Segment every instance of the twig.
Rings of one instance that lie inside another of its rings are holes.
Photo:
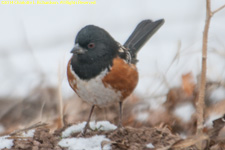
[[[196,105],[197,109],[197,128],[197,135],[203,134],[202,133],[204,118],[203,119],[205,103],[204,102],[205,94],[206,76],[207,57],[207,50],[208,36],[208,32],[211,19],[211,1],[209,0],[207,0],[206,5],[206,20],[203,34],[202,51],[202,63],[201,78],[199,90],[199,95],[198,100]]]
[[[205,140],[210,138],[206,135],[202,134],[203,135],[200,135],[192,137],[187,138],[187,139],[176,142],[171,148],[174,150],[186,149],[191,146],[194,145],[200,141]]]
[[[23,37],[22,37],[24,44],[24,45],[26,49],[30,54],[30,55],[32,58],[34,64],[37,70],[40,75],[42,80],[41,79],[41,83],[42,83],[45,76],[45,75],[42,69],[41,68],[41,67],[36,57],[35,56],[33,49],[29,41],[29,39],[27,33],[27,29],[26,31],[24,22],[21,22],[21,29],[23,33]]]
[[[63,114],[63,105],[62,92],[61,87],[62,89],[62,81],[63,79],[61,73],[60,63],[59,62],[58,69],[58,101],[59,99],[58,103],[59,101],[58,106],[58,111],[59,111],[57,124],[58,128],[60,128],[64,126],[64,122],[63,119],[64,121]]]
[[[36,128],[43,126],[46,126],[48,124],[46,123],[45,123],[40,122],[36,123],[26,128],[18,130],[15,131],[8,135],[13,136],[19,133],[30,130]]]
[[[225,8],[225,5],[222,6],[215,10],[211,13],[213,15],[218,12],[224,8]]]
[[[205,98],[206,80],[206,74],[207,68],[206,70],[207,65],[207,61],[208,37],[208,33],[211,19],[213,15],[225,7],[225,6],[223,6],[212,12],[211,9],[211,0],[206,0],[206,20],[203,34],[202,51],[202,63],[201,78],[199,90],[198,100],[196,104],[197,112],[196,110],[197,116],[197,135],[201,135],[202,134],[204,119],[204,110],[205,104],[204,100]],[[201,144],[200,146],[200,150],[202,148]]]

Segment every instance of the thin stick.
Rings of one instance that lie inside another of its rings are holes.
[[[208,33],[211,20],[212,16],[219,11],[225,7],[225,6],[223,6],[212,12],[211,9],[211,0],[206,0],[206,18],[204,30],[203,34],[202,51],[202,62],[201,79],[199,89],[199,91],[198,100],[196,104],[197,122],[197,133],[196,131],[197,136],[200,136],[203,132],[204,115],[205,101],[204,102],[205,97],[206,81],[207,64],[207,60],[208,38]],[[199,148],[202,149],[202,144],[199,144]]]
[[[58,128],[62,128],[64,126],[64,122],[63,119],[64,121],[63,114],[63,105],[62,92],[61,87],[62,89],[62,81],[61,72],[60,63],[58,66],[58,101],[59,99],[58,104],[58,110],[59,112],[58,116],[58,120],[57,124]]]
[[[211,1],[209,0],[207,0],[206,5],[206,20],[203,34],[202,51],[202,63],[201,78],[199,90],[199,95],[198,100],[196,105],[197,109],[197,135],[203,134],[202,133],[203,126],[204,120],[203,116],[204,114],[204,109],[205,105],[204,101],[205,97],[205,91],[206,79],[207,55],[207,50],[208,36],[208,32],[211,19]]]
[[[212,12],[212,16],[213,15],[218,12],[224,8],[225,8],[225,5],[222,6]]]
[[[199,90],[199,95],[198,100],[196,104],[197,110],[197,119],[198,117],[197,126],[197,135],[202,134],[203,125],[204,121],[204,113],[205,101],[204,103],[205,95],[206,78],[207,66],[207,53],[208,45],[207,47],[208,41],[208,33],[211,20],[212,16],[216,13],[225,8],[225,5],[224,5],[221,7],[212,12],[211,7],[211,0],[206,0],[206,20],[203,34],[202,51],[202,65],[201,76],[201,80]]]
[[[30,130],[36,128],[43,126],[44,126],[48,125],[45,123],[39,122],[37,123],[36,123],[28,127],[23,129],[17,130],[11,133],[10,136],[13,136],[19,133]]]

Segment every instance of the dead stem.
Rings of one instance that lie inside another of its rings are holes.
[[[202,51],[202,63],[201,78],[199,90],[198,100],[196,104],[197,112],[197,130],[196,134],[199,135],[203,134],[202,133],[204,120],[204,115],[205,101],[204,103],[205,95],[206,81],[207,63],[207,52],[208,46],[207,48],[208,40],[208,33],[211,20],[212,16],[217,12],[224,8],[225,6],[223,6],[212,12],[211,9],[211,0],[206,0],[206,18],[204,30],[203,34]],[[202,148],[200,145],[200,149]]]

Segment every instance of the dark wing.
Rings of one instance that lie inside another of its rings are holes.
[[[128,63],[131,63],[132,60],[130,51],[122,45],[119,43],[117,43],[119,47],[118,52],[119,57],[123,59]]]
[[[125,41],[124,47],[128,48],[130,50],[131,54],[131,56],[134,61],[133,63],[136,63],[136,55],[137,53],[141,48],[149,39],[163,24],[164,23],[164,19],[159,19],[161,20],[154,21],[154,22],[150,20],[144,20],[137,25],[137,26],[126,42]]]

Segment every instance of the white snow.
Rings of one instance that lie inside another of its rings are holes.
[[[10,149],[13,145],[13,139],[6,139],[10,136],[4,136],[0,137],[0,150],[4,148],[6,148]]]
[[[22,133],[22,137],[33,137],[34,135],[35,129],[30,129],[32,130],[29,130],[25,132]]]
[[[69,127],[64,131],[62,133],[62,137],[66,139],[62,139],[59,143],[60,146],[64,147],[68,147],[69,150],[101,150],[101,143],[104,141],[110,141],[109,139],[105,138],[106,137],[102,135],[98,135],[88,138],[65,138],[68,137],[73,133],[82,132],[82,131],[86,124],[86,122],[83,122],[76,125],[73,125]],[[101,131],[115,130],[117,127],[109,122],[107,121],[102,121],[96,122],[92,121],[91,123],[90,121],[90,127],[94,130],[103,130]],[[106,144],[108,145],[104,145],[103,150],[109,150],[111,149],[110,145]]]
[[[101,121],[97,122],[91,121],[90,123],[90,127],[94,130],[98,130],[105,131],[114,130],[118,127],[112,124],[108,121]],[[81,132],[85,126],[86,124],[86,122],[83,122],[76,125],[73,125],[69,127],[64,131],[62,133],[62,137],[68,137],[73,133]]]
[[[185,122],[188,122],[191,118],[192,114],[196,111],[195,110],[194,106],[190,103],[188,102],[189,103],[184,103],[176,107],[173,113],[175,114],[173,115],[175,115],[181,119]]]
[[[65,138],[63,137],[68,137],[73,133],[81,132],[85,126],[86,122],[83,122],[76,125],[73,125],[71,126],[66,129],[64,129],[66,130],[62,132],[62,137]]]
[[[186,133],[181,133],[179,134],[182,139],[186,139],[187,137]]]
[[[63,139],[57,144],[62,147],[67,147],[68,149],[69,150],[101,150],[101,143],[104,141],[111,141],[108,139],[104,137],[106,136],[102,135],[95,135],[95,136],[88,138],[73,138]],[[103,150],[109,150],[111,149],[110,145],[105,145],[103,148]]]
[[[151,143],[150,143],[145,146],[148,148],[155,148],[153,144]]]
[[[90,122],[90,126],[93,130],[97,130],[106,131],[114,130],[118,127],[116,126],[113,124],[112,124],[108,121],[98,121],[97,123],[95,122]]]
[[[136,120],[141,122],[146,121],[149,116],[149,112],[141,112],[136,115]]]
[[[217,88],[214,90],[212,92],[210,96],[210,99],[215,103],[225,99],[225,88],[221,86],[222,87]]]
[[[8,149],[12,147],[13,145],[13,139],[7,139],[7,138],[11,137],[7,135],[8,136],[4,136],[0,137],[0,150],[4,148],[8,148]],[[25,132],[22,132],[21,138],[22,137],[33,137],[34,135],[35,129],[32,129]]]

